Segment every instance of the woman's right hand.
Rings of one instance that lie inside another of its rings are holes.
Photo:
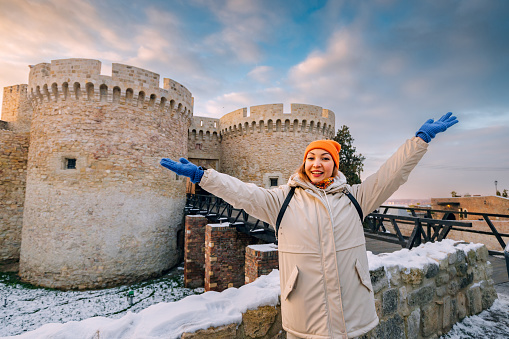
[[[164,158],[159,162],[162,166],[174,172],[179,175],[189,177],[191,182],[196,184],[200,182],[204,172],[203,168],[199,167],[194,164],[190,162],[185,158],[180,158],[178,162],[172,160],[168,158]]]

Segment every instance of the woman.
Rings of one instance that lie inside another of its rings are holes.
[[[436,121],[429,118],[412,139],[406,141],[391,158],[361,184],[349,186],[344,175],[338,171],[340,144],[330,140],[313,141],[306,149],[302,166],[289,180],[288,184],[269,190],[250,184],[244,183],[237,179],[210,169],[205,171],[183,158],[178,162],[162,158],[161,165],[181,175],[190,177],[193,183],[198,183],[207,191],[222,198],[236,208],[244,209],[247,213],[272,225],[276,225],[276,218],[291,187],[296,187],[294,195],[281,222],[278,234],[279,265],[281,290],[281,303],[283,327],[288,332],[288,338],[353,338],[364,334],[375,327],[378,323],[370,277],[361,217],[351,201],[345,194],[345,188],[356,198],[365,216],[389,198],[407,179],[410,172],[426,152],[428,143],[436,135],[459,121],[450,112]]]

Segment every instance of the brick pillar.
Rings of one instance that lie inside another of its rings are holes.
[[[184,257],[184,285],[188,288],[204,287],[205,267],[205,227],[208,222],[206,217],[199,215],[187,215],[185,218],[185,234]]]
[[[246,250],[245,263],[245,283],[247,284],[252,282],[256,280],[259,276],[268,274],[274,269],[278,269],[278,250],[277,245],[273,244],[264,244],[260,245],[251,245],[247,246]]]
[[[245,248],[252,241],[250,236],[236,231],[236,229],[227,225],[215,224],[207,224],[205,234],[205,291],[222,291],[230,287],[239,287],[244,285]]]

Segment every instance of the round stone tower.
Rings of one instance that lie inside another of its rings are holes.
[[[23,280],[38,285],[65,289],[106,287],[156,276],[175,265],[179,259],[179,249],[183,235],[181,231],[185,198],[185,181],[158,165],[161,157],[177,158],[187,154],[187,132],[192,116],[193,100],[191,93],[182,85],[170,79],[164,79],[164,88],[159,88],[159,75],[143,69],[120,64],[112,64],[112,76],[100,75],[101,61],[86,59],[64,59],[31,66],[28,88],[28,94],[33,106],[25,204],[19,272]]]
[[[318,106],[299,104],[291,104],[291,113],[283,113],[283,104],[271,104],[250,107],[250,115],[247,114],[247,108],[243,108],[227,114],[220,118],[221,154],[220,171],[236,177],[245,182],[251,182],[266,188],[285,184],[289,178],[302,163],[305,149],[311,141],[322,139],[330,139],[334,136],[335,122],[335,116],[333,112]]]

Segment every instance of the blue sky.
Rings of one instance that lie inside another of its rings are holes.
[[[411,137],[424,121],[450,111],[459,117],[460,123],[432,140],[428,153],[405,185],[392,197],[397,198],[424,198],[449,196],[452,190],[462,194],[494,194],[496,179],[500,190],[509,188],[509,31],[509,1],[493,0],[398,1],[394,0],[362,1],[273,1],[208,0],[156,1],[0,0],[0,83],[1,87],[28,82],[28,65],[64,58],[89,58],[101,60],[103,64],[102,74],[110,75],[112,62],[124,63],[147,69],[176,80],[187,87],[195,98],[194,115],[218,117],[235,109],[260,104],[283,103],[287,112],[292,102],[318,105],[336,112],[336,129],[345,124],[349,126],[358,151],[366,156],[364,177],[374,172],[406,138]]]

